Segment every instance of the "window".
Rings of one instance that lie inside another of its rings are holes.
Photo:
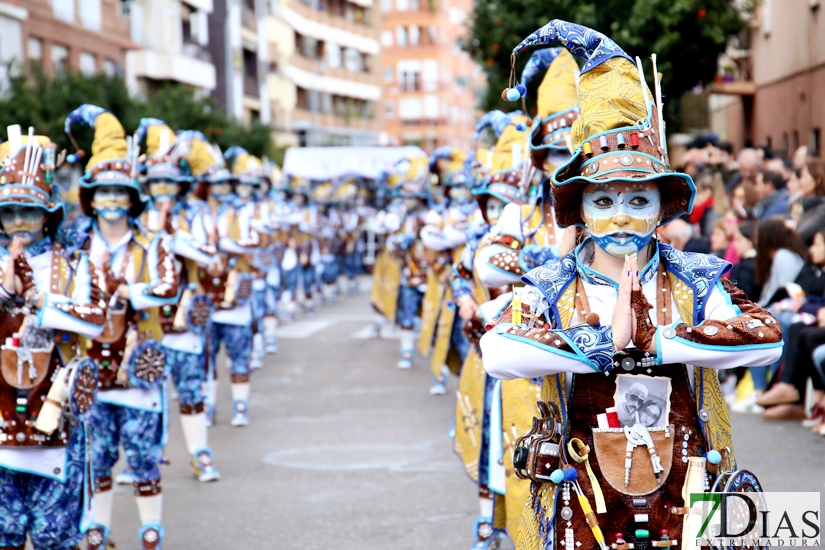
[[[336,68],[341,66],[342,58],[342,54],[340,46],[338,44],[330,42],[326,42],[326,57],[327,63],[329,67]]]
[[[309,109],[309,104],[308,93],[306,89],[301,87],[296,87],[296,107],[300,109]]]
[[[796,151],[800,145],[799,140],[799,135],[798,131],[794,130],[792,134],[792,139],[793,151]]]
[[[413,121],[419,121],[422,116],[422,104],[420,98],[414,97],[416,98],[405,98],[399,101],[399,115],[402,120]]]
[[[395,105],[394,101],[386,101],[385,104],[385,118],[387,119],[391,119],[395,118]]]
[[[29,37],[27,41],[27,53],[28,59],[37,60],[42,60],[43,56],[42,48],[43,48],[42,40],[38,38],[33,37]]]
[[[51,47],[51,60],[55,71],[63,70],[67,68],[68,64],[69,52],[67,47],[57,44],[53,44]]]
[[[388,12],[392,10],[392,0],[381,0],[381,8],[383,12]]]
[[[422,69],[423,89],[426,91],[436,91],[438,88],[438,62],[434,60],[425,60]]]
[[[79,12],[82,25],[88,29],[99,32],[101,29],[101,0],[80,0],[79,4],[80,6]]]
[[[419,27],[415,25],[411,25],[409,29],[409,44],[412,46],[416,46],[419,44],[420,32]]]
[[[437,45],[437,30],[436,26],[431,24],[428,28],[428,34],[429,44],[432,45]]]
[[[408,0],[396,0],[396,9],[399,11],[407,11],[409,7],[409,5]]]
[[[782,136],[782,142],[783,150],[785,154],[788,154],[789,144],[789,137],[787,132],[784,132]]]
[[[811,150],[810,154],[815,157],[818,157],[820,154],[820,139],[821,135],[820,133],[820,129],[816,128],[812,130],[812,137]]]
[[[381,34],[381,43],[384,48],[392,47],[393,43],[393,32],[390,30],[383,30]]]
[[[120,68],[118,62],[110,59],[105,59],[103,62],[103,72],[108,76],[115,76],[120,74]]]
[[[362,54],[358,51],[352,48],[348,48],[344,50],[344,65],[347,70],[354,72],[361,72],[364,70],[364,66]]]
[[[406,28],[400,24],[396,29],[396,42],[399,47],[407,47],[407,35]]]
[[[392,67],[385,67],[384,70],[384,82],[387,83],[392,83],[394,80],[394,76]]]
[[[438,96],[434,95],[427,95],[424,99],[424,117],[429,120],[437,120],[439,117],[439,100]]]
[[[74,0],[51,0],[51,7],[55,18],[65,21],[73,23],[75,22],[75,4]]]
[[[87,75],[91,75],[97,72],[97,62],[96,57],[94,54],[87,52],[81,52],[79,58],[79,68],[82,73]]]
[[[403,70],[400,75],[400,86],[402,90],[408,92],[421,90],[420,72],[416,70]]]
[[[418,0],[410,0],[410,9],[413,11],[418,11],[420,8],[420,1]]]

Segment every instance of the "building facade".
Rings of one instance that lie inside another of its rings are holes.
[[[129,15],[131,40],[140,48],[128,52],[126,56],[126,81],[131,92],[149,95],[156,89],[166,83],[176,83],[185,85],[205,95],[212,93],[216,86],[216,73],[208,47],[209,41],[208,19],[213,10],[212,0],[133,0],[123,4]]]
[[[115,75],[122,75],[127,51],[136,47],[130,39],[129,19],[123,11],[120,0],[0,0],[0,61],[39,61],[47,73],[51,74],[60,69],[76,69],[90,74],[101,71]]]
[[[711,88],[710,107],[711,129],[739,149],[747,145],[764,146],[791,154],[799,146],[804,145],[819,157],[822,153],[822,132],[825,127],[825,104],[819,95],[825,84],[825,14],[822,0],[762,0],[748,21],[748,29],[738,40],[734,40],[720,61],[720,73]]]
[[[384,69],[383,73],[385,125],[392,145],[418,145],[430,152],[437,147],[445,145],[469,149],[474,130],[477,100],[476,91],[483,79],[480,69],[460,47],[458,42],[466,31],[465,20],[473,8],[473,0],[380,0],[384,16],[381,42],[383,49]]]
[[[311,146],[336,145],[375,145],[383,143],[380,106],[381,92],[381,65],[379,39],[380,29],[380,13],[371,0],[283,0],[270,2],[267,23],[269,58],[268,76],[272,117],[277,142]]]

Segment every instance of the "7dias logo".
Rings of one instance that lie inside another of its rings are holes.
[[[690,493],[690,513],[685,519],[684,538],[693,537],[694,547],[704,546],[719,547],[744,546],[767,547],[820,547],[820,493],[810,492],[799,493],[781,492],[762,493],[758,492]]]

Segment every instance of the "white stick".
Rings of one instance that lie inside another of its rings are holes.
[[[23,168],[23,182],[25,185],[26,181],[27,175],[29,171],[29,164],[31,157],[31,152],[33,141],[34,131],[34,127],[29,127],[29,129]]]
[[[645,105],[646,111],[649,106],[651,102],[650,98],[648,94],[648,89],[647,87],[642,64],[640,57],[636,56],[636,61],[637,69],[639,74],[640,82],[644,97],[645,101]]]
[[[19,151],[22,146],[22,131],[20,125],[12,125],[7,127],[7,132],[8,136],[9,146],[10,155],[13,156]]]
[[[43,147],[38,147],[34,156],[34,161],[32,167],[30,179],[29,183],[30,185],[35,183],[35,177],[37,173],[38,167],[39,167],[43,151]]]
[[[655,53],[650,56],[651,57],[653,65],[655,89],[658,118],[658,128],[660,143],[663,153],[663,161],[664,159],[664,154],[667,150],[665,134],[664,133],[663,106],[661,96],[661,85],[657,68],[657,57]]]

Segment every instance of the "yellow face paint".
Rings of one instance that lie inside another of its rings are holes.
[[[23,205],[7,205],[0,208],[0,222],[5,233],[11,237],[18,236],[21,240],[24,247],[43,238],[44,234],[46,218],[46,211],[42,208]]]
[[[659,188],[655,182],[636,182],[628,181],[603,184],[588,184],[582,196],[582,214],[586,225],[597,245],[610,254],[619,257],[637,252],[648,244],[661,218],[661,204]]]
[[[116,221],[127,215],[128,211],[132,206],[131,196],[127,188],[119,185],[105,185],[96,188],[91,205],[98,216],[108,221]]]

